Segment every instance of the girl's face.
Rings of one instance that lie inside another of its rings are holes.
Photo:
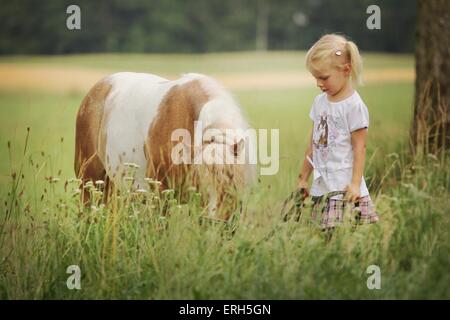
[[[329,64],[321,68],[311,70],[312,75],[315,77],[317,85],[322,91],[327,93],[330,96],[334,96],[336,95],[347,87],[349,83],[351,67],[348,63],[341,69],[334,67]]]

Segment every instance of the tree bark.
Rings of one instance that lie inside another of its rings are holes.
[[[411,131],[411,144],[413,153],[421,155],[430,153],[436,155],[446,151],[450,145],[450,126],[449,89],[450,39],[449,33],[450,27],[450,5],[448,0],[419,0],[416,35],[416,49],[415,53],[416,67],[415,100],[414,116]]]

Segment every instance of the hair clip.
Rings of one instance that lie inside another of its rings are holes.
[[[342,55],[342,51],[341,50],[337,50],[335,53],[335,55],[340,56]]]

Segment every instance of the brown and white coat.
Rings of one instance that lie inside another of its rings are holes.
[[[255,179],[255,166],[250,164],[222,165],[174,165],[170,154],[177,141],[171,141],[171,134],[177,129],[185,129],[193,136],[202,133],[202,146],[213,144],[226,147],[224,152],[237,157],[240,136],[234,136],[226,140],[209,135],[203,136],[203,132],[196,132],[195,121],[201,121],[203,129],[216,128],[219,133],[229,129],[238,129],[247,130],[249,127],[238,106],[230,94],[211,78],[198,74],[187,74],[176,80],[171,81],[152,74],[123,72],[108,76],[97,83],[89,92],[82,102],[77,116],[76,127],[75,166],[76,175],[84,181],[106,180],[107,186],[115,185],[118,189],[122,186],[126,163],[137,164],[134,184],[135,188],[146,188],[145,176],[160,180],[163,188],[174,187],[184,184],[189,172],[195,171],[193,185],[213,184],[215,192],[209,192],[212,197],[211,202],[213,208],[223,195],[217,187],[223,184],[239,189]],[[193,138],[189,147],[195,149]]]

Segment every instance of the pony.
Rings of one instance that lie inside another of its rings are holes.
[[[84,98],[77,112],[75,142],[75,172],[77,177],[81,179],[83,186],[89,181],[103,180],[105,184],[106,200],[113,189],[121,190],[127,185],[124,181],[128,166],[133,166],[135,170],[132,185],[134,189],[148,189],[148,179],[159,180],[161,189],[172,188],[182,193],[190,186],[203,191],[207,196],[208,211],[210,216],[225,220],[229,219],[232,210],[228,209],[222,214],[218,209],[227,202],[237,203],[237,199],[245,187],[253,183],[255,179],[256,163],[251,163],[250,156],[255,144],[254,138],[246,133],[250,128],[239,106],[230,93],[215,80],[205,75],[193,73],[185,74],[175,80],[169,80],[153,74],[126,72],[120,72],[105,77],[95,84]],[[86,202],[90,199],[86,189],[82,195]]]

